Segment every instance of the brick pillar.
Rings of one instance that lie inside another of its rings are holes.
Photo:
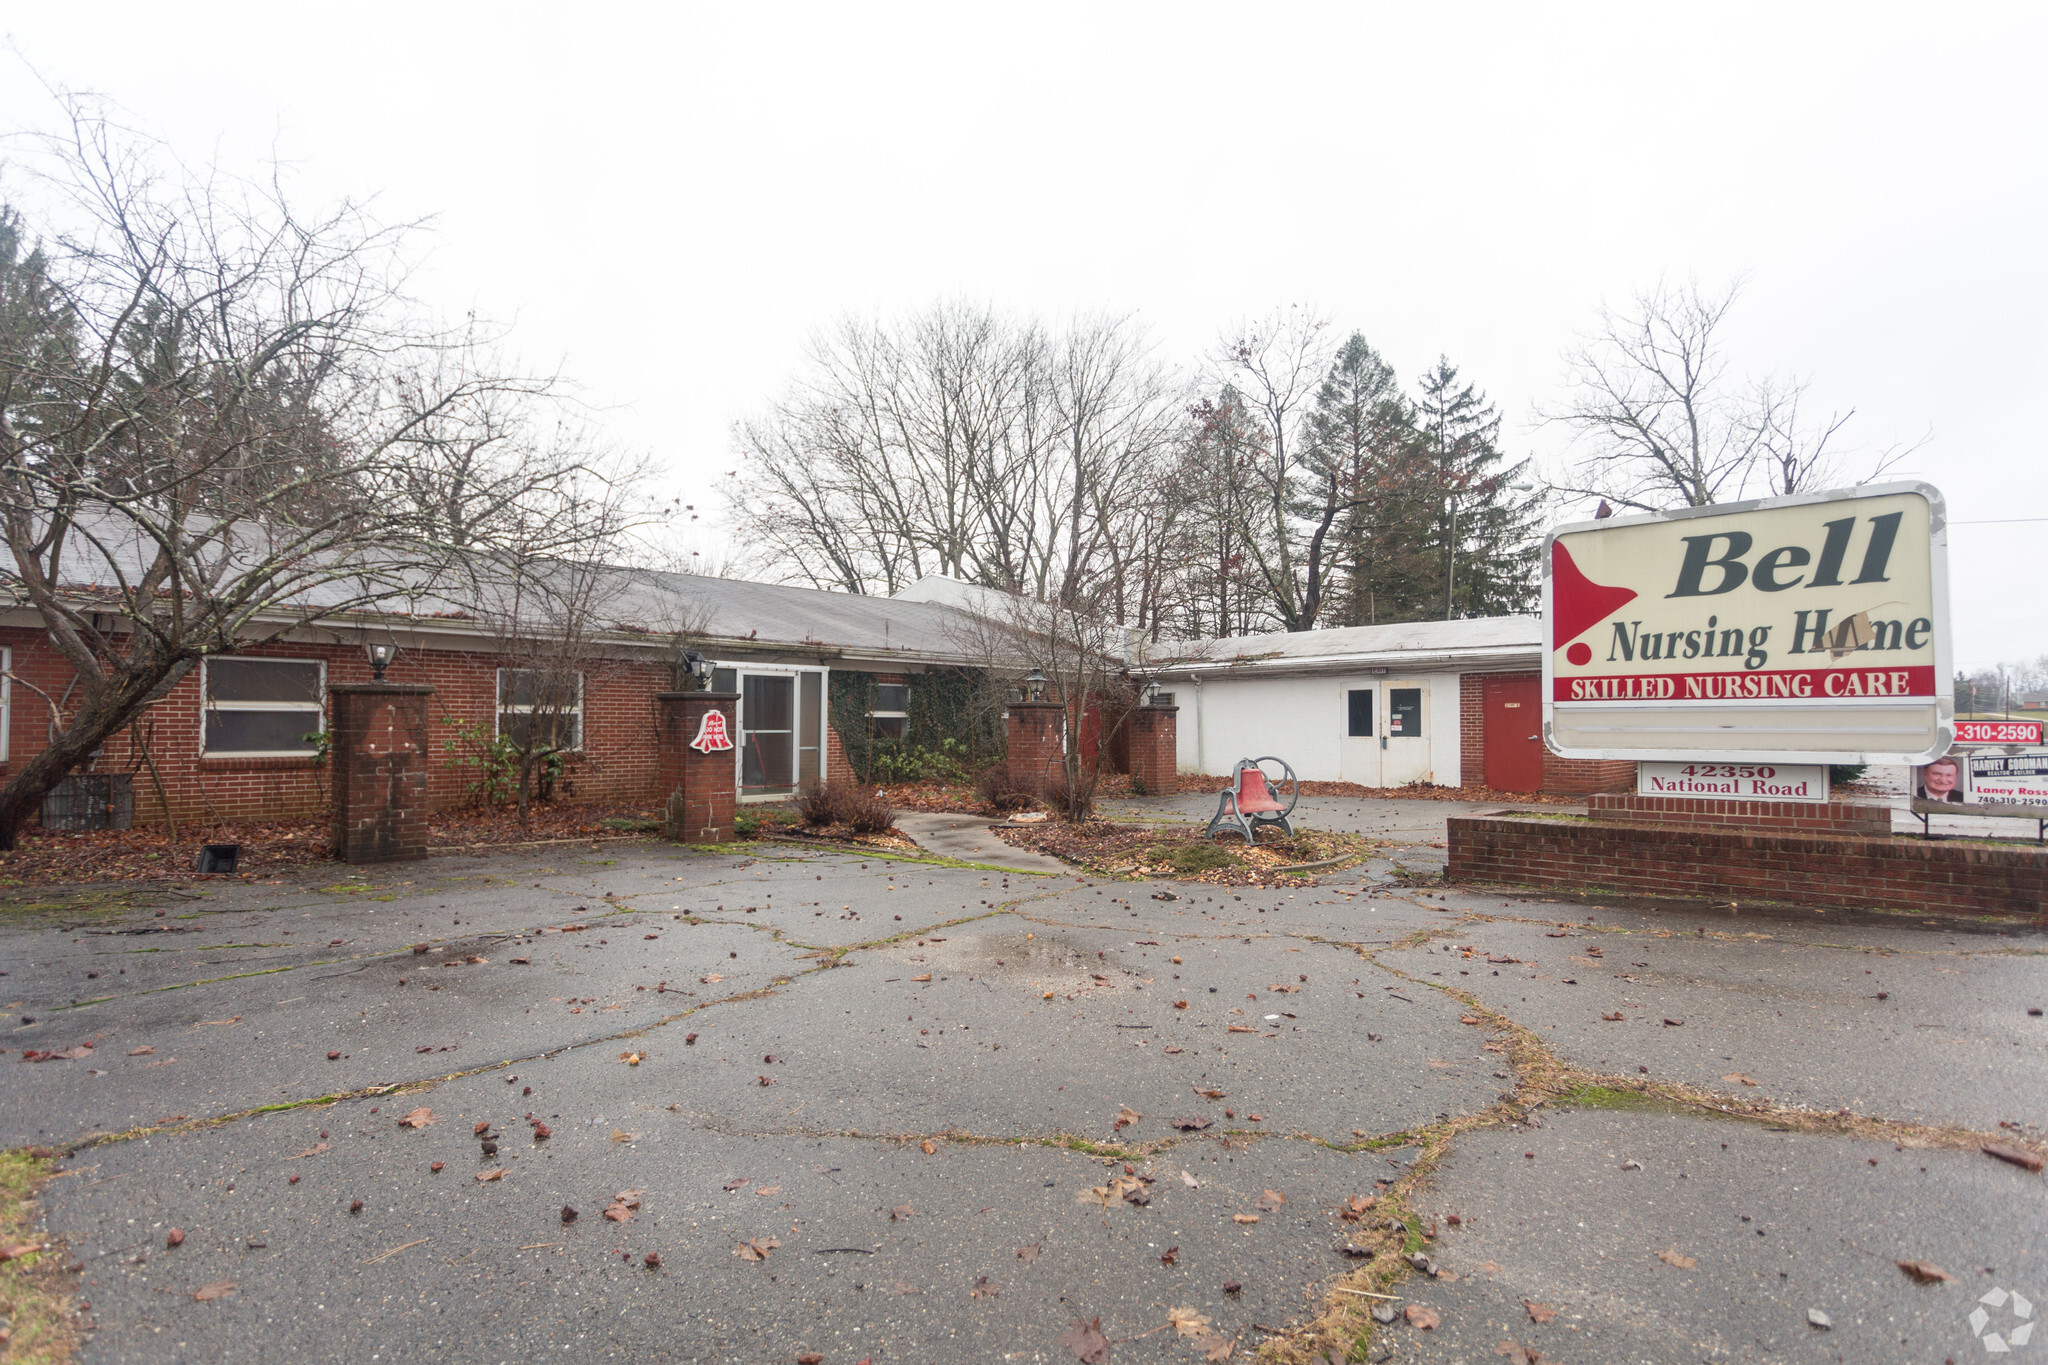
[[[735,748],[701,752],[691,747],[708,712],[722,713],[728,737],[736,736],[735,721],[739,694],[701,691],[656,693],[658,789],[665,804],[664,835],[685,843],[718,843],[732,840],[737,793],[737,756]]]
[[[1063,703],[1051,701],[1013,702],[1008,705],[1007,768],[1012,781],[1033,791],[1062,780],[1064,751],[1064,725],[1067,709]]]
[[[1178,792],[1177,765],[1177,706],[1139,706],[1130,711],[1126,720],[1129,748],[1129,771],[1134,782],[1141,783],[1147,795],[1170,795]]]
[[[435,689],[429,685],[371,682],[329,686],[332,784],[333,845],[337,858],[354,865],[417,859],[425,857],[429,769],[431,753],[428,701]]]

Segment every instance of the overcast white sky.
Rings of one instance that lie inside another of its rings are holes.
[[[253,171],[273,151],[296,165],[301,199],[373,194],[387,218],[434,215],[436,240],[423,288],[442,308],[511,317],[530,361],[567,367],[625,441],[647,448],[705,503],[730,459],[729,425],[783,385],[810,330],[844,310],[903,310],[959,294],[1051,316],[1098,307],[1141,314],[1170,359],[1191,364],[1231,319],[1302,301],[1365,333],[1410,380],[1442,351],[1497,401],[1515,448],[1548,454],[1558,442],[1531,414],[1559,392],[1562,351],[1604,298],[1616,303],[1662,274],[1750,278],[1732,338],[1740,365],[1809,376],[1818,405],[1858,409],[1849,436],[1869,448],[1931,436],[1908,470],[1943,487],[1958,522],[2048,517],[2042,433],[2048,304],[2048,102],[2040,97],[2048,8],[1889,6],[864,5],[125,4],[19,6],[4,23],[20,54],[53,81],[107,94],[190,158]],[[1950,549],[1959,665],[2048,653],[2047,521],[1957,526]],[[48,125],[52,109],[19,60],[0,59],[0,129]]]

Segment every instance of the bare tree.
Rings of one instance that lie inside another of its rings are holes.
[[[1750,379],[1731,372],[1722,334],[1728,315],[1741,295],[1741,279],[1710,292],[1692,278],[1680,286],[1665,282],[1637,295],[1626,314],[1600,309],[1600,326],[1568,354],[1570,399],[1541,416],[1568,429],[1579,452],[1575,466],[1555,490],[1641,511],[1705,505],[1742,497],[1756,487],[1779,494],[1816,490],[1842,480],[1842,453],[1835,442],[1854,409],[1810,425],[1800,415],[1806,383],[1773,375]],[[1859,483],[1875,478],[1910,453],[1911,447],[1891,447],[1874,455]]]
[[[572,449],[494,437],[559,386],[496,364],[475,327],[447,331],[422,318],[403,292],[406,229],[381,226],[354,204],[306,219],[278,186],[158,167],[163,151],[118,128],[85,100],[63,99],[64,131],[42,142],[32,190],[48,204],[47,245],[34,246],[20,217],[0,215],[0,520],[7,542],[4,600],[34,611],[76,681],[53,705],[53,742],[23,762],[0,790],[0,847],[7,847],[49,789],[206,656],[234,651],[355,610],[396,607],[459,582],[463,565],[503,544],[505,527],[518,525],[523,552],[578,544],[579,487],[606,477]]]
[[[763,570],[853,592],[893,592],[929,572],[1040,598],[1058,598],[1122,576],[1147,533],[1148,494],[1171,443],[1176,396],[1137,324],[1124,317],[1079,317],[1057,332],[977,306],[948,302],[899,322],[845,320],[813,342],[801,376],[783,401],[735,430],[745,473],[728,494],[735,521]]]
[[[1322,497],[1311,506],[1303,506],[1299,478],[1314,445],[1303,426],[1335,352],[1325,318],[1297,305],[1256,323],[1246,323],[1224,338],[1211,361],[1215,378],[1257,422],[1257,443],[1241,455],[1241,469],[1250,481],[1253,496],[1244,503],[1243,549],[1265,590],[1268,605],[1285,631],[1312,630],[1323,605],[1329,533],[1344,504],[1339,482],[1333,478],[1316,479]]]

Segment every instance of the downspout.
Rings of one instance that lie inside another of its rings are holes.
[[[1203,774],[1208,772],[1203,722],[1205,710],[1202,691],[1203,681],[1200,673],[1191,675],[1195,691],[1196,764],[1197,772]]]

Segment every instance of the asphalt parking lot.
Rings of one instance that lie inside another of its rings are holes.
[[[1979,1150],[2044,1138],[2047,934],[2026,926],[1507,894],[1426,883],[1444,813],[1347,812],[1386,843],[1373,863],[1289,892],[1129,882],[778,847],[713,853],[633,839],[150,892],[17,896],[1,928],[0,1144],[69,1151],[43,1199],[48,1227],[80,1265],[90,1361],[388,1360],[1049,1361],[1104,1359],[1306,1358],[1310,1346],[1354,1360],[1630,1362],[1972,1360],[1992,1331],[2026,1344],[2016,1303],[2048,1303],[2048,1210],[2042,1175]],[[1954,1279],[1919,1283],[1897,1261],[1934,1263]]]

